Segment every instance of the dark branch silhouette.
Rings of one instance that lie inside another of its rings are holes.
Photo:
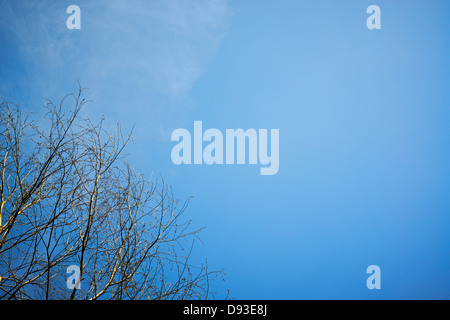
[[[136,173],[124,159],[123,151],[132,135],[123,135],[119,125],[113,132],[105,130],[103,120],[96,124],[80,117],[80,111],[87,102],[83,97],[84,90],[80,88],[76,94],[66,96],[58,106],[47,100],[46,118],[50,125],[38,126],[32,121],[32,114],[23,115],[19,105],[3,101],[0,106],[0,179],[0,299],[206,299],[212,297],[209,287],[210,280],[223,275],[222,271],[209,271],[206,263],[198,266],[191,265],[190,258],[194,242],[201,230],[191,230],[189,221],[182,221],[182,215],[185,211],[189,201],[180,205],[163,179],[156,181],[146,179],[142,174]],[[80,272],[81,288],[68,289],[66,279],[70,276],[66,269],[71,265],[79,266]],[[67,111],[66,104],[72,104],[72,110]]]

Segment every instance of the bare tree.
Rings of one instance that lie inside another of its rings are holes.
[[[83,88],[76,94],[66,96],[58,106],[48,100],[46,105],[48,125],[38,126],[31,120],[32,114],[23,115],[19,106],[5,101],[1,102],[0,131],[1,142],[0,151],[0,299],[204,299],[212,297],[209,287],[210,280],[223,276],[223,271],[208,271],[206,263],[198,266],[191,265],[190,258],[193,245],[201,229],[190,230],[190,221],[181,221],[188,200],[180,205],[162,178],[158,181],[148,180],[141,174],[135,172],[124,159],[123,151],[132,135],[123,135],[119,126],[113,130],[105,130],[103,120],[96,124],[80,117],[80,111],[87,102],[83,97]],[[67,286],[67,268],[72,265],[78,266],[81,286]],[[73,107],[67,112],[67,104]]]

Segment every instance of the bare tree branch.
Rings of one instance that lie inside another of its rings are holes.
[[[48,127],[39,127],[32,120],[33,113],[23,116],[19,105],[1,101],[0,135],[0,299],[206,299],[212,297],[208,282],[223,275],[223,271],[209,271],[206,265],[192,266],[190,260],[193,247],[201,229],[191,230],[190,221],[182,221],[182,216],[186,209],[189,201],[180,206],[163,179],[146,179],[142,174],[136,173],[124,159],[124,149],[131,139],[131,134],[123,135],[120,126],[111,131],[105,130],[103,118],[97,125],[80,117],[80,111],[88,101],[83,98],[84,89],[79,88],[77,94],[67,95],[58,106],[50,101],[46,103]],[[67,289],[67,268],[76,264],[80,269],[82,288]],[[68,112],[67,105],[73,107]]]

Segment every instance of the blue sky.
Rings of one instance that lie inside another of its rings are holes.
[[[229,1],[225,0],[133,1],[16,1],[0,0],[0,95],[8,100],[19,101],[32,110],[39,110],[45,96],[56,101],[77,88],[77,80],[89,88],[88,97],[94,99],[85,114],[94,118],[104,114],[110,123],[121,122],[126,129],[135,124],[134,142],[128,149],[130,161],[138,170],[163,176],[181,200],[194,195],[187,212],[197,226],[207,226],[201,237],[205,244],[197,247],[195,259],[207,257],[210,268],[225,268],[227,281],[212,284],[222,299],[230,289],[230,296],[239,299],[450,299],[450,125],[450,21],[448,1],[321,0],[309,1]],[[193,131],[194,120],[202,120],[204,129],[280,129],[280,170],[275,176],[260,176],[259,165],[174,165],[171,160],[171,132],[179,127]],[[82,30],[68,30],[66,8],[72,4],[81,6]],[[381,30],[368,30],[366,8],[373,3],[381,7]],[[366,268],[374,264],[381,267],[381,290],[368,290]]]

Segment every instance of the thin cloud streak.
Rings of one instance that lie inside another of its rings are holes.
[[[0,94],[12,99],[17,92],[26,93],[29,101],[46,97],[58,100],[64,93],[75,90],[78,80],[82,86],[90,87],[89,95],[96,103],[87,111],[89,116],[99,116],[104,113],[109,120],[122,122],[126,127],[136,123],[137,127],[145,126],[146,136],[166,140],[168,131],[188,115],[192,106],[189,97],[189,91],[205,70],[215,55],[226,32],[231,15],[226,0],[205,0],[111,1],[103,0],[94,2],[82,0],[76,3],[81,9],[82,30],[67,30],[66,25],[68,2],[38,1],[27,3],[3,0],[0,4],[0,38],[8,44],[9,48],[4,47],[0,53],[3,57],[9,55],[12,45],[18,58],[26,67],[21,74],[12,74],[2,67]]]

